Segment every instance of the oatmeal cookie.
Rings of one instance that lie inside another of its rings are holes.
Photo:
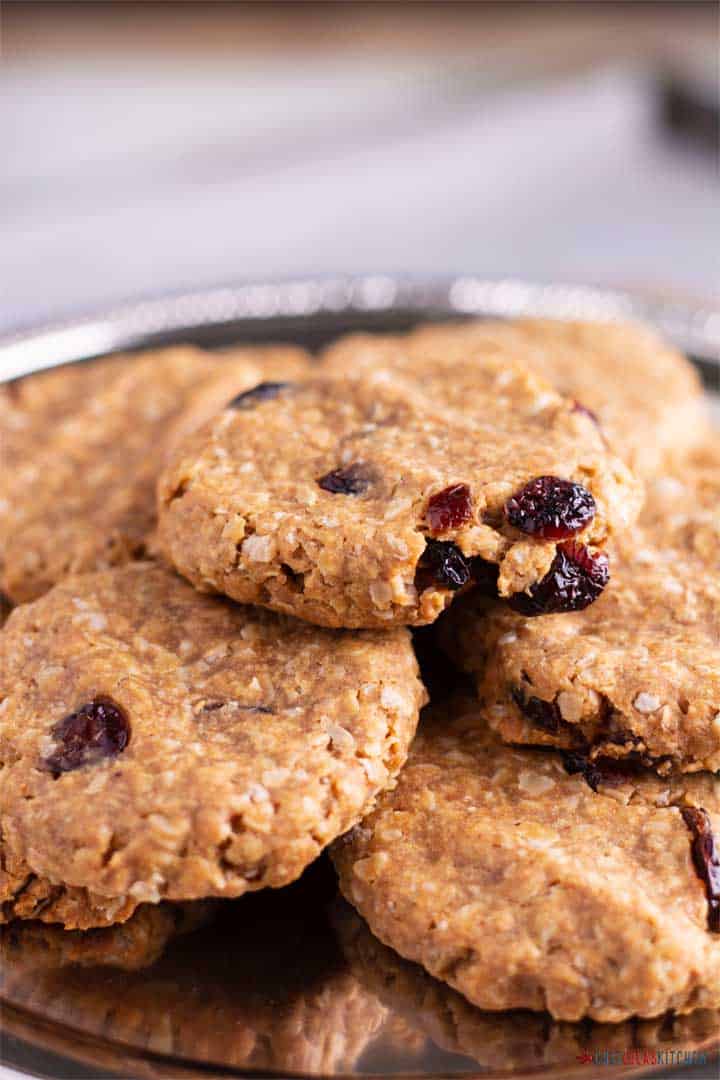
[[[658,798],[655,775],[646,791],[643,773],[634,778],[635,796],[622,801],[607,796],[614,782],[608,766],[603,782],[581,772],[556,752],[507,746],[478,718],[474,703],[455,699],[425,718],[396,787],[379,798],[375,811],[332,848],[342,891],[381,940],[456,989],[481,1008],[548,1010],[555,1019],[617,1022],[633,1015],[650,1018],[673,1008],[677,1012],[720,1007],[720,864],[715,836],[720,836],[720,793],[717,779],[706,774],[685,778],[673,796]]]
[[[324,362],[334,371],[356,371],[359,367],[426,368],[439,355],[469,369],[488,358],[519,360],[597,418],[612,448],[642,475],[652,475],[671,456],[696,444],[709,432],[700,379],[690,362],[648,327],[637,324],[526,319],[502,321],[477,321],[421,327],[407,335],[383,336],[353,334],[328,347]]]
[[[720,435],[714,432],[690,452],[683,454],[678,453],[668,460],[665,469],[646,479],[646,494],[640,522],[642,529],[657,543],[664,537],[667,543],[687,548],[703,559],[712,571],[720,571],[720,546],[717,542],[720,532]],[[632,558],[633,551],[632,545],[627,556]]]
[[[226,896],[293,881],[329,842],[360,818],[403,764],[424,695],[407,631],[338,634],[200,594],[167,569],[146,562],[66,579],[38,601],[14,609],[0,637],[0,758],[4,770],[0,804],[3,918],[31,917],[81,928],[126,919],[139,903]]]
[[[151,1075],[178,1077],[178,1060],[249,1070],[254,1075],[263,1069],[280,1075],[349,1073],[382,1024],[386,1010],[348,971],[320,905],[303,895],[303,883],[255,903],[248,896],[238,903],[219,901],[212,925],[198,927],[198,905],[144,905],[124,925],[78,933],[32,923],[16,923],[1,930],[0,990],[4,1003],[107,1043],[155,1055]],[[118,1075],[138,1075],[136,1066],[110,1061],[105,1067]],[[195,918],[195,926],[188,924],[188,907]],[[4,1009],[4,1028],[10,1024]]]
[[[527,620],[479,597],[466,597],[449,614],[438,635],[445,650],[461,668],[475,677],[483,716],[508,742],[560,746],[591,757],[630,757],[663,771],[675,767],[691,771],[720,769],[720,440],[713,441],[673,464],[673,470],[649,482],[647,502],[633,543],[621,542],[612,584],[592,608],[566,616]]]
[[[428,367],[415,373],[374,370],[358,375],[313,377],[299,385],[271,386],[243,395],[177,449],[159,482],[159,546],[166,556],[197,588],[217,591],[325,626],[370,627],[432,623],[457,592],[481,582],[522,610],[567,611],[589,604],[602,590],[609,574],[603,547],[610,536],[628,531],[639,511],[641,489],[623,464],[607,452],[594,422],[540,379],[507,358],[491,357],[466,370],[438,355]],[[548,520],[540,521],[524,510],[537,484],[552,487],[555,510]]]
[[[444,1064],[436,1060],[437,1051],[470,1058],[477,1069],[524,1070],[575,1065],[586,1053],[602,1055],[609,1052],[625,1063],[642,1063],[647,1051],[669,1053],[710,1050],[720,1040],[720,1010],[699,1010],[683,1015],[669,1013],[652,1019],[615,1024],[555,1022],[548,1014],[527,1011],[487,1012],[474,1007],[466,998],[381,943],[352,908],[340,901],[333,909],[333,924],[351,968],[363,987],[376,993],[389,1012],[381,1033],[382,1046],[391,1041],[422,1062],[432,1053],[438,1073]],[[404,1020],[406,1027],[405,1039],[395,1034]]]
[[[155,481],[166,454],[179,438],[207,419],[231,397],[267,378],[300,377],[305,370],[306,353],[290,346],[247,348],[216,354],[184,346],[66,366],[0,386],[0,588],[17,604],[37,597],[68,573],[99,569],[143,555],[155,520]]]

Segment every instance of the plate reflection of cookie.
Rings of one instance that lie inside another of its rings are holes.
[[[130,1050],[139,1060],[116,1070],[124,1075],[176,1076],[192,1065],[277,1071],[281,1074],[349,1072],[380,1028],[387,1012],[374,993],[366,991],[347,967],[324,918],[321,898],[303,881],[281,892],[217,904],[210,924],[196,926],[192,932],[165,938],[163,950],[158,950],[173,905],[144,906],[123,926],[70,934],[58,928],[19,923],[2,930],[4,965],[4,1002],[101,1041],[109,1055],[106,1067],[113,1068],[111,1050],[119,1059]],[[82,1059],[83,1043],[76,1039],[74,1054]],[[149,946],[142,961],[141,940]]]
[[[720,1031],[720,1010],[701,1010],[682,1016],[669,1013],[655,1019],[608,1024],[585,1021],[574,1023],[555,1021],[546,1013],[515,1011],[503,1013],[483,1012],[446,984],[431,977],[423,968],[404,959],[377,939],[350,906],[338,902],[333,912],[333,923],[351,968],[363,986],[375,992],[389,1014],[377,1039],[380,1044],[387,1043],[420,1065],[432,1056],[426,1040],[449,1056],[447,1073],[458,1070],[456,1054],[468,1058],[464,1072],[474,1068],[511,1070],[526,1075],[526,1071],[552,1068],[584,1071],[580,1066],[592,1063],[592,1055],[611,1054],[613,1063],[641,1063],[646,1051],[667,1053],[666,1061],[672,1061],[671,1052],[689,1054],[695,1049],[699,1060],[716,1058]],[[438,1070],[446,1061],[433,1056]],[[402,1037],[402,1022],[407,1027]]]

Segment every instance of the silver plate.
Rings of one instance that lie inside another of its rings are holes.
[[[512,280],[490,280],[472,277],[432,278],[378,275],[357,277],[307,278],[283,282],[246,284],[144,300],[106,311],[0,337],[0,378],[8,379],[65,362],[83,359],[113,351],[181,340],[212,346],[239,340],[287,339],[319,344],[346,328],[397,329],[423,319],[539,316],[607,321],[638,320],[650,323],[697,362],[711,388],[720,388],[720,310],[581,286],[549,285]]]
[[[717,1076],[717,1018],[611,1026],[559,1024],[532,1014],[484,1015],[412,965],[381,949],[361,930],[346,939],[351,912],[336,900],[333,874],[322,858],[294,886],[225,903],[215,922],[172,944],[148,968],[132,971],[54,962],[60,931],[52,927],[42,948],[25,927],[4,932],[14,936],[4,974],[2,1022],[5,1062],[23,1072],[48,1077],[168,1077],[276,1075],[395,1077],[584,1077],[616,1074],[601,1055],[628,1052],[632,1063],[622,1074],[645,1072],[644,1053],[704,1053],[706,1064],[681,1071],[684,1078]],[[289,340],[314,348],[348,329],[401,330],[425,319],[532,316],[649,322],[693,357],[709,389],[720,389],[720,312],[592,289],[472,278],[433,279],[370,276],[238,285],[132,303],[106,312],[0,338],[0,378],[13,378],[65,362],[82,361],[104,353],[184,340],[219,348],[237,341]]]

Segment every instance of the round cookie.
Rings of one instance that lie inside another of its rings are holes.
[[[668,1063],[673,1060],[670,1053],[709,1052],[720,1040],[720,1010],[700,1010],[681,1016],[669,1013],[655,1019],[640,1021],[634,1019],[618,1024],[554,1022],[547,1014],[524,1011],[485,1012],[473,1006],[466,998],[381,943],[352,908],[339,902],[333,911],[333,924],[351,968],[363,987],[375,992],[389,1013],[378,1040],[384,1046],[398,1043],[396,1032],[404,1020],[407,1027],[405,1050],[421,1065],[431,1059],[437,1073],[456,1071],[456,1060],[437,1061],[437,1052],[471,1058],[467,1069],[526,1071],[532,1069],[573,1066],[589,1053],[604,1062],[608,1053],[613,1063],[641,1064],[648,1051],[665,1053]]]
[[[233,395],[268,378],[303,377],[307,354],[291,346],[247,348],[215,354],[184,345],[156,351],[115,357],[59,368],[0,386],[0,586],[16,604],[36,598],[67,573],[99,569],[142,556],[155,520],[155,481],[167,451],[182,434],[202,423]]]
[[[708,434],[708,421],[700,379],[692,364],[648,327],[638,324],[531,319],[500,321],[477,321],[421,327],[407,335],[383,336],[351,335],[328,347],[324,362],[335,371],[356,371],[359,366],[428,365],[438,354],[451,359],[456,365],[471,366],[489,356],[520,361],[597,417],[613,449],[639,473],[653,475],[669,457],[694,445]]]
[[[475,678],[483,716],[509,742],[559,746],[591,757],[630,757],[662,771],[674,767],[690,771],[720,769],[720,441],[716,439],[675,464],[674,470],[649,482],[647,502],[634,542],[621,544],[620,557],[614,560],[614,581],[592,608],[566,616],[528,620],[473,595],[464,599],[449,614],[438,636],[449,656]]]
[[[569,610],[593,601],[606,583],[607,569],[601,549],[610,536],[628,531],[639,511],[641,491],[624,464],[609,454],[593,421],[520,365],[490,357],[469,369],[438,355],[430,366],[412,371],[371,370],[355,377],[324,376],[243,396],[176,449],[159,482],[159,546],[176,568],[199,588],[223,592],[240,601],[269,607],[326,626],[365,627],[431,623],[460,590],[482,582],[517,605],[534,604],[538,610]],[[508,515],[508,502],[535,478],[560,477],[564,500],[561,527],[538,534],[525,522],[518,527]]]
[[[200,594],[160,565],[137,563],[116,569],[68,578],[37,602],[14,609],[0,637],[0,759],[4,767],[0,806],[3,912],[79,928],[124,919],[142,902],[233,895],[294,880],[329,842],[359,819],[403,765],[424,695],[407,632],[336,634]],[[27,904],[39,890],[37,909]]]
[[[373,813],[334,846],[333,855],[343,894],[361,913],[379,939],[454,987],[480,1008],[548,1010],[555,1019],[618,1022],[630,1016],[653,1017],[671,1008],[678,1012],[720,1007],[720,899],[712,834],[720,835],[720,795],[717,778],[706,775],[685,778],[679,788],[658,798],[658,777],[637,775],[630,800],[609,798],[613,773],[606,772],[602,785],[550,751],[507,747],[478,719],[474,704],[455,699],[426,718],[395,788],[381,796]],[[701,864],[699,831],[705,827],[707,862]]]

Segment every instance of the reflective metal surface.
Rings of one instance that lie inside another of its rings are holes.
[[[10,378],[59,363],[153,343],[187,340],[210,346],[244,338],[255,340],[302,340],[312,347],[347,329],[398,329],[423,319],[472,316],[515,317],[526,315],[607,320],[636,319],[654,324],[665,335],[700,362],[717,387],[720,376],[720,308],[694,307],[663,299],[578,286],[537,284],[515,280],[490,280],[470,277],[448,278],[377,276],[308,279],[224,287],[195,293],[145,300],[106,312],[0,338],[0,378]]]
[[[79,934],[37,924],[12,924],[0,933],[3,1060],[21,1071],[48,1077],[180,1077],[258,1075],[442,1077],[501,1076],[594,1077],[642,1073],[715,1078],[720,1074],[720,1014],[707,1012],[618,1025],[558,1023],[538,1013],[487,1014],[382,945],[337,894],[334,873],[322,858],[291,888],[254,894],[232,902],[143,908],[124,926]],[[180,340],[218,347],[240,340],[294,340],[314,348],[347,329],[400,330],[426,318],[544,314],[563,317],[646,318],[694,355],[709,388],[720,387],[720,312],[686,310],[592,290],[464,279],[429,281],[374,277],[245,286],[154,301],[0,341],[0,374],[5,378],[107,351]]]
[[[33,1069],[44,1075],[78,1075],[79,1065],[98,1074],[157,1077],[280,1073],[319,1076],[442,1076],[507,1075],[588,1076],[607,1059],[635,1071],[671,1061],[671,1053],[695,1057],[703,1075],[714,1076],[718,1058],[712,1054],[720,1026],[720,1013],[701,1012],[689,1016],[613,1025],[556,1023],[546,1015],[526,1013],[488,1014],[473,1008],[464,998],[378,942],[355,912],[338,897],[330,864],[321,859],[296,885],[210,906],[143,908],[124,926],[82,933],[34,924],[13,924],[1,933],[5,1032],[34,1048]],[[72,1061],[76,1071],[48,1072],[57,1058]]]

